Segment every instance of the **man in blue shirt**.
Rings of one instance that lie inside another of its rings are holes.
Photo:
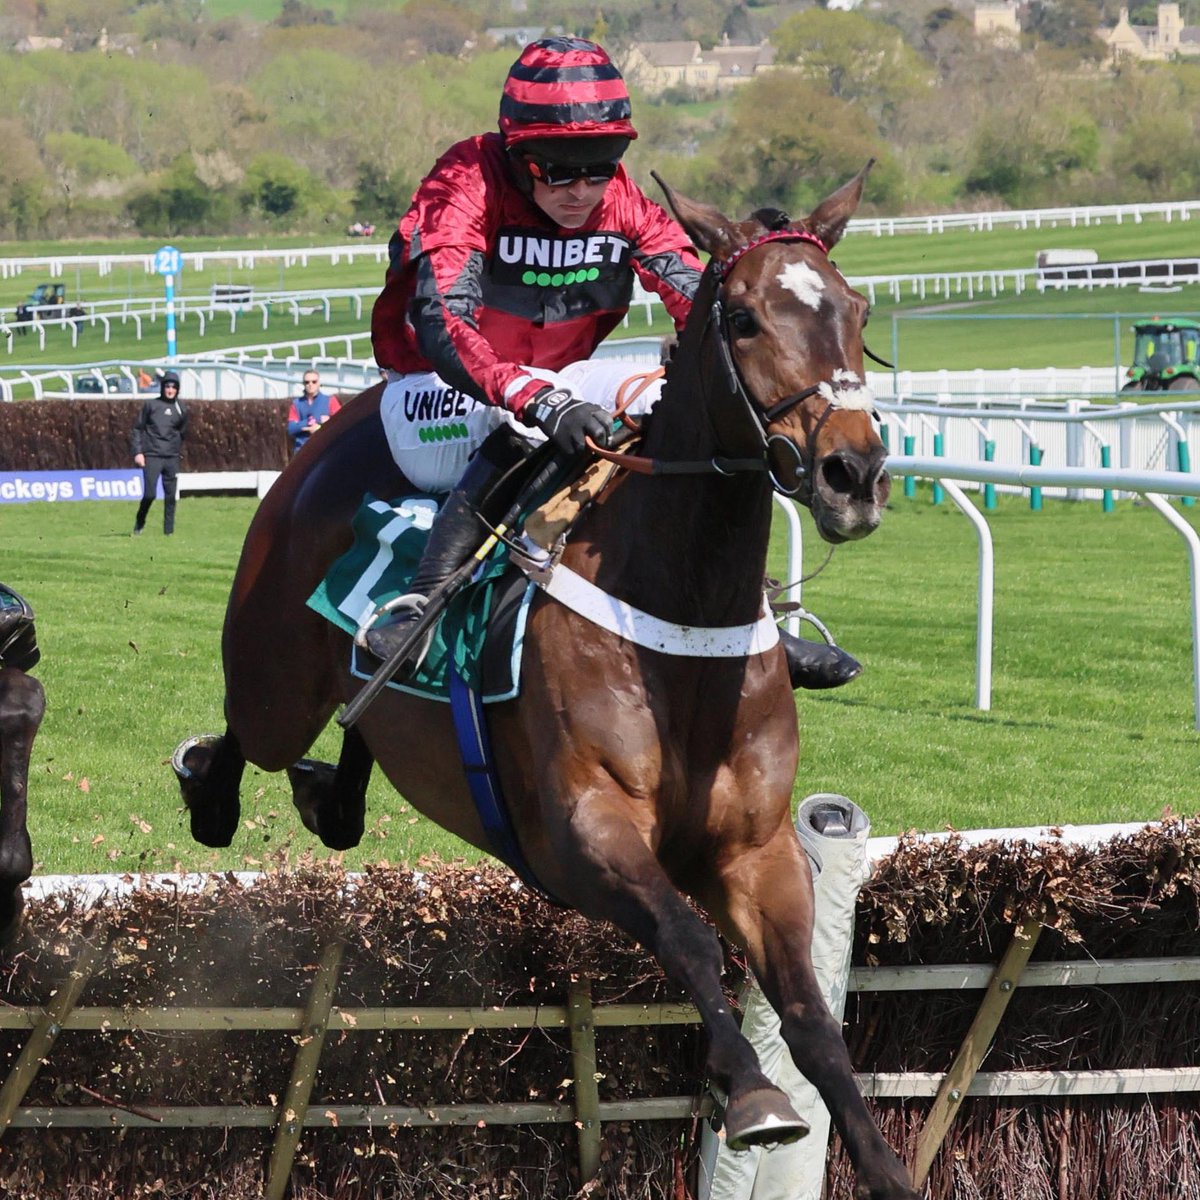
[[[340,410],[341,405],[336,396],[329,396],[319,390],[320,380],[316,370],[309,370],[304,373],[302,394],[292,400],[288,414],[287,432],[293,443],[293,454],[299,451],[311,435]]]

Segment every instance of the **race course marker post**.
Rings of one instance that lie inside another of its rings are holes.
[[[175,361],[177,351],[175,318],[174,289],[175,278],[182,270],[182,256],[178,250],[171,246],[164,246],[156,252],[154,260],[154,271],[164,277],[167,349],[167,359],[170,363]]]

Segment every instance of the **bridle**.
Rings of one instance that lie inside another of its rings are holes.
[[[614,454],[589,443],[596,454],[638,473],[655,475],[716,473],[724,476],[742,472],[767,472],[776,491],[806,501],[811,489],[817,439],[837,405],[837,383],[825,379],[781,398],[765,410],[754,403],[731,352],[731,330],[720,291],[735,265],[751,251],[771,242],[805,242],[816,246],[828,257],[828,247],[817,235],[790,227],[772,229],[738,247],[723,260],[711,259],[706,270],[713,282],[713,296],[706,327],[714,330],[721,368],[731,395],[739,398],[761,442],[759,454],[741,459],[717,456],[701,461],[679,461],[642,458],[628,454]],[[801,450],[790,437],[769,433],[769,427],[802,403],[818,393],[828,398]],[[789,467],[794,483],[785,482],[772,459],[773,451]],[[884,361],[866,351],[874,361]],[[871,411],[878,422],[878,413]]]

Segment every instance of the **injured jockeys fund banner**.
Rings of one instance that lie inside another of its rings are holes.
[[[48,471],[0,472],[0,504],[31,503],[55,503],[65,501],[104,500],[140,500],[143,493],[143,481],[141,468],[132,467],[128,469],[85,471]],[[163,498],[161,479],[157,489],[157,498]]]

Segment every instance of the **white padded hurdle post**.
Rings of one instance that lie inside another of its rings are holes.
[[[756,1050],[764,1073],[787,1093],[798,1113],[811,1125],[809,1135],[790,1145],[733,1152],[707,1125],[702,1131],[699,1200],[822,1200],[831,1119],[816,1090],[796,1068],[780,1034],[780,1020],[755,983],[746,1002],[742,1029]],[[812,961],[819,986],[836,1020],[841,1021],[848,992],[856,899],[871,870],[866,848],[871,825],[864,811],[844,796],[823,792],[805,798],[797,813],[797,830],[811,862],[814,879],[814,923]]]

